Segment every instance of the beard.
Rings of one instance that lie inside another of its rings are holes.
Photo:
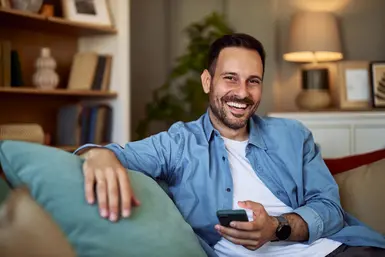
[[[216,97],[216,96],[213,90],[213,85],[211,85],[210,96],[209,95],[210,103],[210,108],[215,117],[223,124],[227,127],[234,130],[238,130],[246,126],[247,126],[249,118],[253,115],[259,106],[259,102],[255,103],[251,99],[247,97],[245,98],[241,98],[235,95],[226,95],[220,98]],[[226,102],[233,102],[243,104],[247,104],[246,108],[250,111],[243,115],[239,115],[232,113],[225,108],[228,108]]]

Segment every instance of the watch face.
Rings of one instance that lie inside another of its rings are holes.
[[[288,225],[283,225],[280,229],[277,234],[277,237],[281,240],[285,240],[290,237],[291,231],[291,227]]]

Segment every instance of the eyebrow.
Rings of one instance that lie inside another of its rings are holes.
[[[229,75],[238,76],[238,74],[234,72],[223,72],[222,71],[221,76],[225,75]],[[261,82],[262,80],[262,78],[260,76],[256,75],[252,75],[247,78],[249,79],[253,79],[253,78],[255,79],[256,78],[260,80]]]

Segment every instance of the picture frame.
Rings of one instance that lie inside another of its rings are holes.
[[[337,81],[339,92],[339,103],[341,109],[369,109],[371,104],[370,73],[369,71],[370,61],[340,61],[337,65],[338,72]]]
[[[114,26],[113,21],[112,14],[110,8],[110,4],[108,0],[62,0],[62,4],[63,14],[64,18],[74,22],[85,23],[92,25],[108,26],[112,27]]]
[[[385,61],[373,61],[371,62],[370,63],[370,83],[371,87],[372,103],[372,107],[377,108],[385,108]]]

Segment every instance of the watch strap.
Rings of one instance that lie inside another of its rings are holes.
[[[271,241],[274,242],[283,240],[287,239],[281,238],[280,233],[282,228],[285,227],[289,226],[290,228],[290,225],[288,221],[284,216],[280,215],[281,216],[275,216],[275,217],[278,221],[278,226],[275,233],[276,237],[276,239]]]
[[[281,224],[281,226],[284,225],[289,225],[288,221],[285,217],[281,215],[282,216],[276,216],[277,219],[279,223],[279,224],[278,228]]]

